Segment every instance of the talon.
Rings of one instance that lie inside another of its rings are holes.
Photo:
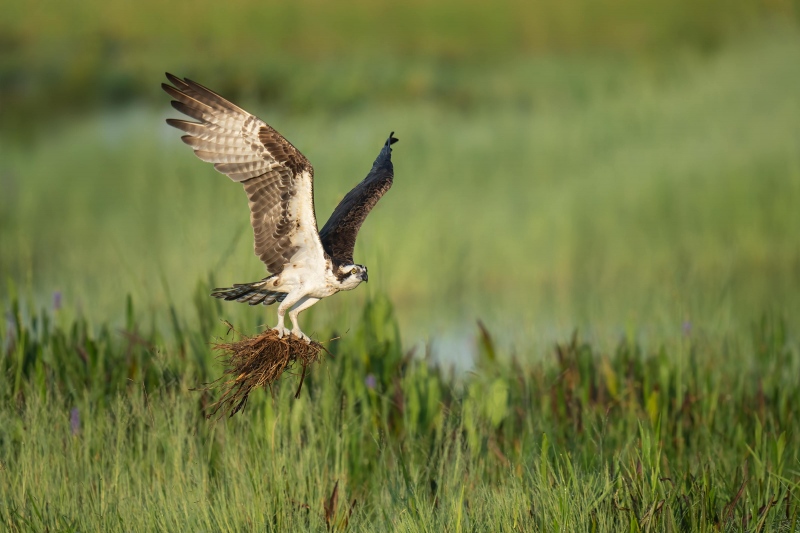
[[[287,337],[290,333],[290,332],[287,328],[279,326],[275,326],[277,327],[272,328],[272,330],[277,332],[278,336],[278,338],[282,338],[286,335]]]
[[[308,336],[298,329],[296,330],[292,330],[291,333],[293,335],[299,339],[306,342],[308,344],[310,344],[311,340]]]

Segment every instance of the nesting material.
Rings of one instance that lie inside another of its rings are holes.
[[[241,339],[228,343],[217,343],[213,345],[215,350],[219,352],[218,358],[225,367],[224,374],[202,390],[217,388],[223,392],[220,398],[209,407],[207,419],[217,414],[232,416],[244,408],[250,393],[260,387],[268,388],[281,377],[283,373],[298,364],[302,367],[299,384],[295,397],[299,396],[308,366],[320,359],[322,352],[330,354],[325,347],[315,341],[309,343],[292,336],[280,338],[274,330],[267,330],[255,336],[245,336],[236,332],[229,323],[228,325]]]

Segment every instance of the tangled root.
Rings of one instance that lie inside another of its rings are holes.
[[[239,333],[228,323],[229,328],[240,336],[240,340],[227,343],[217,343],[212,346],[219,352],[218,360],[226,367],[223,375],[202,390],[219,387],[222,392],[221,398],[209,406],[206,418],[210,418],[221,411],[231,417],[245,407],[250,393],[255,389],[261,387],[267,388],[277,381],[286,370],[298,363],[302,366],[302,372],[295,398],[299,397],[307,367],[320,359],[320,355],[323,351],[331,355],[326,348],[316,341],[308,343],[293,336],[278,337],[277,331],[267,330],[255,336],[246,336]]]

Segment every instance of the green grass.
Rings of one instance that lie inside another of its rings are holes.
[[[151,80],[167,69],[187,72],[233,97],[256,96],[296,112],[347,109],[367,101],[392,102],[431,98],[443,105],[466,96],[453,77],[467,65],[480,70],[497,64],[499,58],[597,53],[650,58],[657,64],[661,55],[683,50],[715,51],[749,31],[762,29],[772,23],[797,25],[797,3],[791,0],[681,0],[640,2],[636,0],[562,0],[481,2],[477,0],[374,2],[364,0],[272,2],[241,0],[226,5],[210,0],[195,0],[190,6],[151,0],[136,2],[85,0],[70,3],[42,0],[33,6],[19,1],[4,6],[0,29],[0,99],[4,104],[0,128],[13,128],[16,134],[48,124],[53,116],[69,116],[82,110],[134,101],[156,101],[161,97]]]
[[[627,342],[603,354],[576,337],[539,357],[540,361],[507,357],[488,332],[476,334],[480,348],[476,371],[455,379],[423,358],[405,355],[389,301],[379,296],[365,305],[357,327],[329,346],[336,356],[314,367],[295,401],[296,378],[285,378],[270,394],[257,390],[244,413],[213,423],[201,416],[211,397],[188,389],[219,374],[206,341],[226,329],[218,320],[219,306],[209,299],[198,300],[197,323],[178,312],[170,342],[153,329],[130,318],[124,329],[93,328],[49,314],[17,316],[6,325],[0,369],[0,524],[12,531],[293,530],[392,531],[797,531],[800,517],[800,390],[797,386],[800,355],[780,320],[766,317],[752,326],[748,341],[720,346],[688,334],[680,344],[649,353]],[[328,323],[326,335],[343,323]]]

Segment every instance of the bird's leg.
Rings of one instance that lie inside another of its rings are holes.
[[[293,326],[291,333],[300,339],[304,340],[308,343],[310,343],[311,339],[301,331],[298,322],[298,316],[300,312],[310,307],[319,301],[319,298],[305,296],[298,301],[292,308],[289,313],[289,316]]]
[[[280,338],[291,333],[289,329],[285,328],[284,323],[284,318],[287,311],[295,304],[305,296],[299,292],[290,292],[278,307],[278,324],[272,329],[278,333],[278,337]]]
[[[276,326],[271,329],[277,332],[279,338],[281,338],[285,335],[289,335],[290,331],[284,327],[284,314],[279,308],[278,313],[278,322]]]

